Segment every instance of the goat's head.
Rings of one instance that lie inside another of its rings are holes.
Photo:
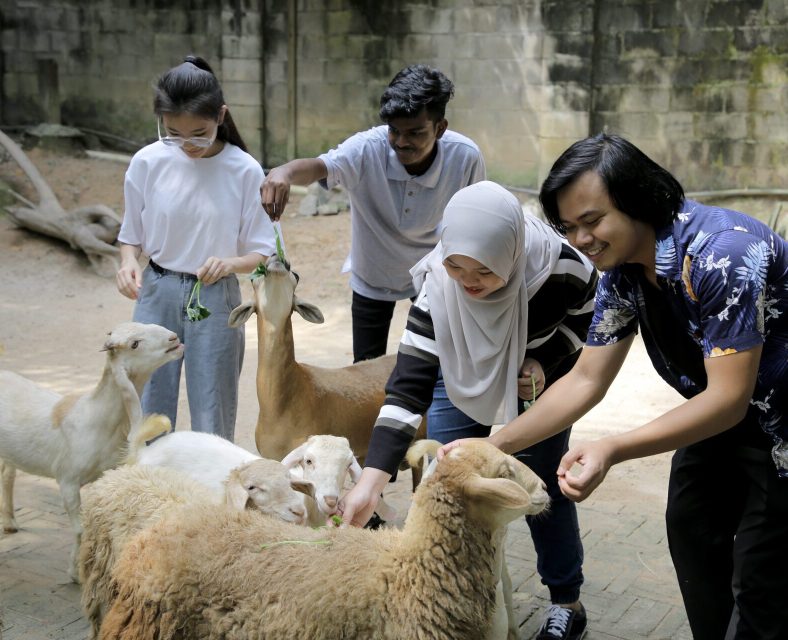
[[[259,266],[253,277],[254,300],[244,302],[231,312],[228,323],[232,327],[240,326],[247,321],[253,312],[258,313],[270,326],[281,328],[295,310],[306,320],[318,324],[324,322],[324,318],[320,310],[314,305],[300,299],[295,293],[299,278],[286,262],[282,262],[277,255],[268,258],[264,267]]]
[[[441,482],[449,486],[466,501],[469,518],[490,524],[495,529],[523,515],[536,515],[549,506],[549,499],[544,482],[527,466],[512,456],[505,454],[489,443],[482,441],[469,441],[452,450],[438,463],[432,476],[424,485],[434,482]]]
[[[101,350],[108,352],[108,357],[122,361],[124,369],[131,374],[149,374],[159,367],[168,362],[182,357],[184,347],[175,333],[159,325],[127,322],[119,325],[110,332]]]
[[[307,511],[304,504],[304,495],[314,497],[314,485],[306,480],[291,478],[287,469],[277,461],[263,458],[251,461],[234,469],[230,474],[226,482],[226,502],[237,509],[253,508],[286,521],[298,524],[307,524]]]
[[[328,515],[336,513],[339,496],[343,493],[344,486],[349,474],[353,482],[357,481],[361,474],[361,469],[349,445],[348,438],[328,435],[309,436],[307,441],[286,455],[282,462],[285,467],[294,470],[296,476],[312,482],[315,488],[315,499],[320,511]]]

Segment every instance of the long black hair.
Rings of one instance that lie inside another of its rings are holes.
[[[197,56],[190,55],[185,58],[183,63],[170,69],[161,76],[154,87],[154,112],[159,118],[163,113],[172,114],[187,113],[197,116],[218,121],[222,107],[225,103],[222,89],[212,69],[205,60]],[[235,145],[247,152],[247,148],[228,110],[225,114],[222,124],[218,127],[217,138]]]
[[[574,143],[556,160],[541,187],[539,198],[548,222],[559,231],[563,231],[557,204],[557,194],[586,171],[594,171],[602,178],[611,200],[618,210],[657,229],[674,221],[684,199],[683,187],[670,173],[648,157],[634,145],[620,136],[601,133]]]
[[[431,121],[438,122],[444,118],[446,106],[454,93],[454,85],[448,77],[439,70],[423,64],[416,64],[405,68],[398,72],[391,81],[381,97],[379,115],[382,121],[387,123],[394,118],[411,118],[417,116],[422,109],[426,110]]]

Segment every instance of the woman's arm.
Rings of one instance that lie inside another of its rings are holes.
[[[141,253],[141,248],[136,245],[121,244],[120,249],[120,254],[121,264],[116,276],[116,282],[119,292],[131,300],[136,300],[138,296],[138,291],[142,286],[142,272],[138,260]]]
[[[202,280],[204,284],[209,285],[232,273],[249,273],[253,271],[260,262],[266,261],[268,257],[256,252],[252,252],[243,256],[227,258],[212,257],[208,258],[202,266],[197,270],[196,275],[198,279]]]
[[[603,480],[610,466],[622,461],[649,456],[683,447],[723,432],[741,421],[746,413],[754,389],[761,356],[762,346],[718,357],[708,358],[704,361],[708,382],[704,391],[654,420],[632,431],[572,447],[562,460],[559,469],[559,485],[566,496],[577,501],[585,499]],[[574,463],[580,463],[584,468],[579,475],[573,476],[568,473]]]

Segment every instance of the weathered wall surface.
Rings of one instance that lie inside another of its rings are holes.
[[[138,140],[149,140],[157,134],[152,109],[152,86],[159,74],[178,63],[190,52],[206,58],[222,81],[225,93],[241,132],[254,154],[260,156],[263,119],[261,107],[262,83],[260,20],[256,2],[211,2],[207,0],[0,0],[3,64],[1,121],[8,124],[53,121],[95,129]]]
[[[211,62],[222,80],[227,100],[253,154],[270,167],[294,156],[316,155],[356,131],[377,124],[378,97],[396,71],[409,63],[425,62],[442,68],[455,82],[456,94],[447,112],[451,127],[470,136],[483,148],[491,177],[512,185],[536,187],[558,154],[574,140],[604,129],[627,136],[676,174],[688,188],[783,187],[788,181],[788,82],[788,6],[784,0],[515,0],[237,0],[221,3],[204,0],[0,0],[2,121],[9,124],[54,119],[142,139],[153,135],[149,88],[158,73],[195,51]]]

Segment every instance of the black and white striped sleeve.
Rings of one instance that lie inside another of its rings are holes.
[[[405,330],[398,349],[396,364],[386,386],[386,398],[375,424],[364,466],[376,468],[393,474],[402,460],[418,429],[423,415],[430,406],[438,373],[439,364],[433,326],[424,290],[410,309]]]

